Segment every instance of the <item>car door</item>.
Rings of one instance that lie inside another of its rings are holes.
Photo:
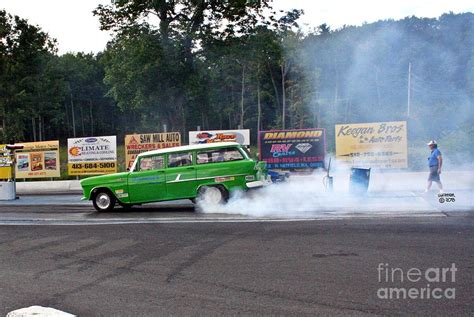
[[[169,153],[168,156],[166,175],[166,181],[167,191],[169,199],[175,199],[190,198],[195,196],[196,188],[196,170],[194,164],[192,150],[187,152]]]
[[[136,171],[129,173],[128,183],[130,203],[138,203],[165,200],[167,197],[166,183],[165,166],[165,155],[154,155],[152,156],[146,156],[140,157],[137,166]]]

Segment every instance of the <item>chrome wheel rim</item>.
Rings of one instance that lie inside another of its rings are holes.
[[[96,198],[96,202],[97,206],[101,209],[106,209],[110,206],[111,202],[111,200],[108,194],[104,193],[99,193]]]

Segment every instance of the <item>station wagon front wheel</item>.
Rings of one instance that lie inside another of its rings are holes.
[[[226,202],[228,198],[228,196],[227,191],[223,188],[216,186],[203,186],[199,188],[199,190],[197,200],[198,201],[205,204],[214,205],[222,204]]]
[[[109,211],[113,209],[115,205],[116,200],[114,196],[108,191],[103,190],[101,191],[100,191],[94,196],[93,201],[94,208],[98,211],[101,212]]]

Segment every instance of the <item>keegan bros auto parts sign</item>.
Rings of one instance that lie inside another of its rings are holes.
[[[102,137],[72,138],[68,139],[68,175],[83,175],[104,174],[115,173],[117,170],[116,136],[106,136]]]
[[[181,137],[179,132],[169,132],[164,133],[157,133],[139,134],[125,135],[125,152],[126,168],[130,169],[137,155],[143,152],[159,149],[173,147],[181,145]]]
[[[336,148],[336,159],[349,162],[355,166],[377,168],[407,168],[407,126],[405,121],[398,122],[383,122],[371,123],[349,124],[340,124],[335,126]]]
[[[301,130],[260,131],[259,135],[259,158],[267,163],[267,168],[288,169],[311,168],[324,167],[325,147],[325,129],[303,129]]]

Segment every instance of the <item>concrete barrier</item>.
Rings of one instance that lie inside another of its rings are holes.
[[[429,172],[413,172],[391,173],[376,173],[371,174],[370,186],[373,190],[382,191],[395,191],[404,190],[419,191],[425,189]],[[440,176],[445,191],[462,190],[474,189],[474,171],[443,171]],[[433,182],[432,190],[438,190],[437,184]]]
[[[427,182],[428,172],[380,172],[375,170],[371,172],[369,184],[369,191],[424,191]],[[474,189],[474,171],[447,171],[441,173],[441,179],[445,191],[464,190],[469,190]],[[350,170],[342,171],[330,172],[334,180],[334,191],[349,192]],[[323,191],[322,180],[326,173],[320,172],[312,175],[292,175],[290,179],[295,180],[299,178],[314,178],[316,186],[320,186]],[[432,190],[435,191],[438,189],[437,184],[433,183]]]
[[[23,182],[16,182],[16,190],[18,195],[51,194],[63,194],[82,193],[82,189],[78,180],[64,180],[60,181],[45,181]]]

